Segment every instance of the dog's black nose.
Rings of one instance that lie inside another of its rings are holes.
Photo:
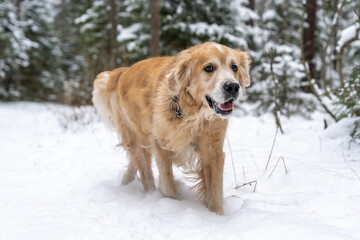
[[[240,85],[238,83],[234,82],[225,82],[225,85],[224,83],[223,88],[224,90],[232,95],[234,95],[238,93],[239,91]]]

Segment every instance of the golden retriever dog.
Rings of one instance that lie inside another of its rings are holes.
[[[224,157],[223,146],[229,117],[233,110],[235,103],[250,84],[249,70],[250,58],[248,54],[216,43],[208,42],[190,48],[181,52],[174,56],[150,58],[139,62],[128,68],[124,67],[109,71],[100,73],[94,81],[93,102],[106,124],[114,130],[118,132],[122,147],[127,151],[129,158],[128,168],[121,183],[126,184],[132,181],[138,174],[145,191],[155,190],[154,180],[151,165],[153,155],[159,170],[159,190],[165,197],[175,198],[177,191],[172,168],[173,164],[180,165],[195,183],[193,188],[199,197],[208,209],[218,214],[223,214],[223,175]]]

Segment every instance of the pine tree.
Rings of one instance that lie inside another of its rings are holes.
[[[162,36],[161,34],[162,50],[163,54],[171,54],[175,52],[186,48],[193,45],[199,44],[206,41],[212,41],[221,43],[233,47],[247,47],[245,37],[246,39],[246,28],[236,27],[241,22],[237,20],[238,13],[235,11],[239,8],[231,9],[232,5],[239,7],[241,6],[241,1],[231,1],[227,0],[221,1],[195,1],[187,0],[183,1],[177,0],[164,2],[161,9],[162,19]]]
[[[87,8],[87,0],[78,1],[75,3],[72,1],[66,0],[62,0],[60,4],[55,6],[59,10],[56,17],[55,28],[57,29],[56,34],[59,40],[59,45],[61,53],[61,58],[59,59],[60,69],[60,77],[62,84],[63,94],[59,97],[59,101],[70,104],[83,104],[89,102],[89,89],[84,87],[88,71],[86,63],[82,52],[80,39],[79,26],[75,23],[75,19],[83,14]]]
[[[273,50],[274,54],[274,59],[273,70],[275,77],[279,83],[278,101],[279,109],[284,115],[289,115],[300,112],[305,114],[310,110],[314,108],[314,104],[305,97],[301,90],[301,79],[305,77],[301,60],[301,52],[300,45],[301,37],[299,32],[302,6],[297,2],[286,0],[272,0],[264,3],[264,10],[261,14],[261,19],[259,24],[261,27],[261,33],[263,40],[257,52],[260,59],[257,65],[255,65],[253,71],[254,79],[258,80],[250,90],[253,95],[253,99],[256,98],[261,101],[261,108],[266,109],[273,109],[274,105],[273,100],[274,83],[273,82],[270,69],[270,51]]]
[[[118,27],[119,31],[117,39],[119,45],[120,59],[120,65],[130,65],[138,61],[146,58],[150,56],[150,16],[149,1],[145,0],[124,0],[120,7],[120,11],[119,22]]]
[[[29,50],[37,46],[37,44],[26,37],[22,27],[22,23],[17,19],[16,8],[12,1],[8,0],[4,0],[3,2],[0,2],[0,73],[0,83],[2,83],[2,88],[0,85],[0,98],[5,98],[7,99],[12,96],[20,97],[20,93],[15,90],[15,81],[14,77],[17,73],[17,70],[21,67],[27,67],[29,64],[29,56],[28,54]]]
[[[352,71],[355,66],[353,63],[360,57],[360,45],[355,42],[349,47],[344,48],[341,56],[338,56],[340,49],[344,44],[343,31],[349,29],[349,27],[354,27],[360,30],[360,24],[355,23],[357,18],[354,10],[360,11],[360,0],[349,1],[337,0],[333,1],[327,0],[318,0],[319,9],[318,16],[319,19],[317,29],[318,27],[318,34],[317,51],[319,55],[317,60],[321,60],[321,56],[325,54],[324,63],[317,65],[320,66],[324,65],[324,78],[325,84],[321,82],[321,86],[326,85],[330,90],[338,87],[343,84],[344,79],[350,78]],[[336,60],[340,57],[341,59],[341,72],[339,77],[339,69],[335,66],[337,65]],[[325,53],[325,44],[330,38],[330,43]],[[316,69],[320,72],[322,69]]]
[[[59,80],[59,63],[58,61],[61,56],[60,48],[58,46],[58,40],[54,31],[53,20],[55,13],[52,5],[50,5],[44,0],[24,0],[21,4],[21,20],[23,23],[23,31],[26,37],[34,43],[32,51],[28,51],[29,61],[29,65],[21,69],[22,87],[23,85],[26,97],[32,99],[39,99],[56,100],[57,96],[62,90],[60,81]]]
[[[79,54],[83,58],[85,63],[84,68],[84,75],[77,87],[80,95],[80,102],[90,102],[91,100],[92,83],[98,73],[107,70],[111,70],[115,67],[111,64],[111,53],[112,49],[118,46],[112,46],[112,41],[110,35],[111,24],[109,16],[111,9],[108,1],[104,0],[98,0],[94,1],[84,1],[79,14],[73,21],[77,25]]]

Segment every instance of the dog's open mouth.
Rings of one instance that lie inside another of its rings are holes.
[[[211,109],[212,108],[216,114],[224,115],[222,116],[228,115],[232,112],[234,104],[234,99],[232,98],[227,101],[223,103],[219,103],[213,100],[210,96],[206,95],[206,99]]]

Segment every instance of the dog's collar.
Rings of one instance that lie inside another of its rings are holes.
[[[172,96],[171,110],[176,113],[177,118],[181,119],[179,120],[183,119],[184,115],[180,107],[179,102],[179,98],[177,94],[176,96]]]

